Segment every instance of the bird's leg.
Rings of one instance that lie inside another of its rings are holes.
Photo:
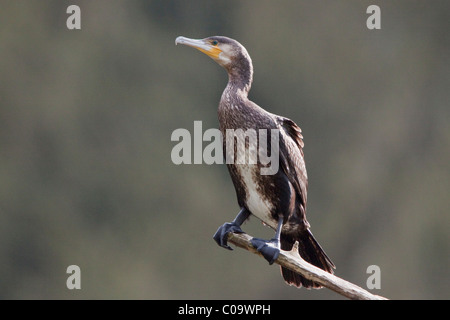
[[[271,264],[276,260],[280,252],[280,239],[281,231],[283,223],[283,217],[279,217],[277,228],[274,238],[270,240],[265,240],[257,238],[253,238],[251,241],[252,245],[260,252],[267,261]]]
[[[242,207],[240,211],[236,217],[232,222],[228,222],[219,227],[215,234],[214,234],[213,238],[218,244],[220,246],[230,250],[234,250],[227,244],[228,233],[232,232],[237,233],[244,233],[240,227],[245,220],[249,217],[250,213],[246,208]]]

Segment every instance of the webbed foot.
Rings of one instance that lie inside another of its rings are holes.
[[[265,240],[257,238],[253,238],[251,241],[252,245],[258,250],[269,263],[271,265],[277,259],[280,252],[280,243],[278,239],[274,238],[270,240]]]
[[[228,233],[232,232],[235,233],[244,233],[238,224],[234,222],[228,222],[219,227],[215,234],[214,234],[213,238],[217,243],[220,246],[229,250],[233,250],[227,243]]]

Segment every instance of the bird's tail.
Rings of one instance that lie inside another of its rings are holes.
[[[327,272],[334,274],[333,270],[335,267],[333,263],[315,239],[309,229],[307,229],[294,235],[288,234],[281,234],[280,240],[281,244],[281,249],[284,250],[290,251],[297,240],[299,244],[298,250],[301,257],[306,261]],[[288,269],[281,267],[281,272],[284,279],[289,285],[293,285],[297,287],[314,288],[322,288],[319,284],[315,283]]]

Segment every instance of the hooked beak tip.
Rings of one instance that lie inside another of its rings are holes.
[[[182,36],[178,36],[175,40],[175,45],[180,44],[184,44],[186,41],[185,42],[186,38]]]

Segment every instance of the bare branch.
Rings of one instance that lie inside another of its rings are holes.
[[[298,253],[298,242],[296,242],[291,251],[281,251],[275,263],[291,270],[301,275],[306,278],[334,291],[348,298],[358,300],[387,300],[387,298],[372,294],[356,285],[324,271],[303,260]],[[261,255],[252,245],[251,242],[252,237],[244,233],[228,233],[228,242],[232,243],[237,246],[256,254]]]

